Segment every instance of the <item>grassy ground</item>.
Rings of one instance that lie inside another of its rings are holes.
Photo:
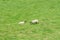
[[[0,0],[0,40],[60,40],[60,0]],[[30,25],[29,22],[33,19],[39,19],[40,23],[35,25]],[[23,25],[19,25],[18,22],[22,20],[27,20],[27,23]]]

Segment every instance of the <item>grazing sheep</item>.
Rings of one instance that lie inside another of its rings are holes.
[[[17,23],[22,25],[25,24],[26,21],[20,21],[22,22]]]
[[[29,23],[32,24],[38,24],[39,23],[38,19],[34,19],[36,20],[33,20]]]

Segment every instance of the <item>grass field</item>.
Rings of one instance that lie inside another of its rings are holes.
[[[0,0],[0,40],[60,40],[60,0]],[[35,25],[31,25],[29,22],[33,19],[38,19],[40,23]],[[20,23],[18,22],[22,20],[27,20],[27,23],[23,25],[19,25],[18,23]]]

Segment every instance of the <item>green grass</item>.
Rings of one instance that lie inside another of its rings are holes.
[[[60,40],[60,0],[0,0],[0,40]],[[40,23],[35,25],[30,25],[29,22],[33,19],[39,19]],[[18,23],[20,23],[18,22],[22,20],[27,20],[27,23],[23,25],[19,25]]]

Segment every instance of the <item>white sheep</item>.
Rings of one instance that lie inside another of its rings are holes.
[[[32,20],[30,23],[33,24],[38,24],[39,22],[39,20],[37,19]]]
[[[21,21],[17,24],[21,24],[21,25],[25,24],[26,21]]]

